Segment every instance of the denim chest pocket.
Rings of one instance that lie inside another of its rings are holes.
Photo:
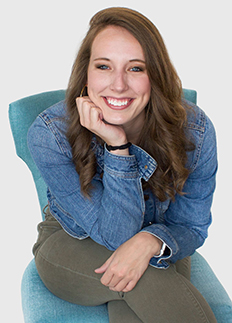
[[[166,212],[169,207],[170,203],[170,199],[165,200],[167,201],[162,202],[156,198],[155,197],[156,211],[156,216],[158,223],[163,223],[165,222],[164,217],[165,212]]]

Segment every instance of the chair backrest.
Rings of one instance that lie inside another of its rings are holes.
[[[38,94],[27,97],[14,102],[9,105],[9,118],[12,132],[15,144],[16,150],[17,155],[26,163],[32,173],[38,195],[40,205],[41,209],[42,217],[44,216],[42,212],[43,207],[47,204],[47,199],[46,195],[47,191],[46,185],[40,174],[40,173],[31,156],[27,144],[27,133],[29,128],[39,114],[43,111],[49,107],[65,98],[65,90],[58,90]]]
[[[51,106],[65,98],[65,90],[58,90],[38,94],[27,97],[14,102],[9,105],[9,118],[12,132],[15,144],[16,150],[17,155],[26,163],[32,173],[38,195],[39,200],[41,209],[42,217],[44,217],[42,211],[43,207],[47,204],[47,199],[46,194],[47,190],[46,185],[40,174],[38,169],[35,164],[31,156],[27,146],[27,133],[30,126],[39,114],[46,109]],[[183,93],[185,98],[189,101],[196,103],[197,95],[196,91],[193,90],[183,89]]]

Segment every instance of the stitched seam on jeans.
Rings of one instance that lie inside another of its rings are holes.
[[[196,308],[200,309],[199,313],[202,318],[203,319],[204,319],[206,323],[210,323],[210,322],[207,317],[205,312],[201,305],[197,299],[194,295],[193,293],[188,287],[184,280],[184,278],[183,280],[180,274],[178,274],[175,270],[176,275],[178,275],[180,280],[182,284],[186,289],[190,297],[191,297]]]
[[[55,264],[50,261],[42,254],[40,250],[39,249],[37,256],[38,258],[38,253],[41,257],[41,258],[51,265],[55,267],[64,269],[72,273],[74,273],[82,276],[85,277],[93,279],[97,281],[99,281],[99,279],[92,276],[87,275],[73,270],[67,267],[57,264]]]

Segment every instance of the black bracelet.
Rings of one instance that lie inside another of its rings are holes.
[[[128,148],[132,145],[131,142],[129,142],[125,144],[120,146],[115,146],[107,145],[106,143],[106,147],[108,151],[115,150],[123,150]]]

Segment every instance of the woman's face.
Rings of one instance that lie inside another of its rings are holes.
[[[88,71],[87,83],[88,87],[88,94],[91,101],[102,110],[104,120],[111,124],[133,127],[137,127],[141,128],[144,122],[145,112],[145,108],[149,100],[151,88],[149,79],[147,74],[144,54],[140,43],[126,29],[115,26],[109,26],[100,32],[93,41],[92,48]]]

